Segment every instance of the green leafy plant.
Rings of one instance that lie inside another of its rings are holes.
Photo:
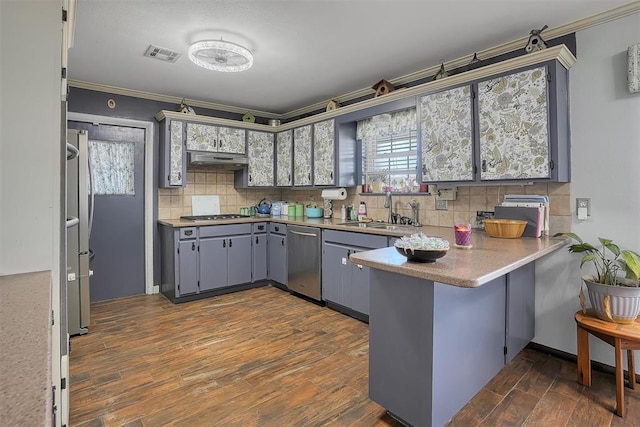
[[[575,233],[566,232],[554,234],[554,237],[561,236],[568,237],[577,242],[569,246],[569,252],[574,253],[580,253],[584,254],[580,263],[580,269],[584,265],[591,262],[596,268],[595,282],[607,285],[618,286],[640,286],[640,256],[637,252],[630,250],[621,250],[611,239],[598,238],[601,246],[600,248],[585,242]],[[628,281],[622,281],[618,279],[618,271],[623,270]]]

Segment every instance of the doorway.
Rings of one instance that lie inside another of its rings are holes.
[[[152,239],[153,203],[152,165],[153,147],[153,123],[131,120],[69,113],[68,129],[84,129],[88,132],[95,187],[93,225],[90,240],[90,247],[94,254],[90,264],[93,275],[91,279],[91,302],[101,301],[146,293],[154,293],[153,278],[153,252]],[[119,174],[109,173],[118,168]]]

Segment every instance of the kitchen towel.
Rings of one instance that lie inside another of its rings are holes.
[[[192,215],[215,215],[220,214],[219,195],[193,195],[192,198]]]

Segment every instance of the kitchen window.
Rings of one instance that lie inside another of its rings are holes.
[[[362,182],[368,185],[372,193],[399,192],[419,192],[420,183],[417,178],[417,155],[418,151],[417,134],[417,119],[415,107],[394,113],[378,115],[358,122],[357,127],[357,139],[362,142]]]

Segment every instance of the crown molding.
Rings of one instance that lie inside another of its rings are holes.
[[[636,13],[640,12],[640,1],[633,1],[613,9],[550,29],[544,30],[544,38],[549,40],[570,34]],[[526,46],[529,35],[477,52],[473,52],[465,56],[444,63],[446,69],[452,70],[469,64],[474,53],[484,59],[490,58],[517,50]],[[335,100],[340,103],[346,102],[373,94],[372,88],[364,88],[298,109],[282,114],[282,119],[288,119],[324,109],[330,100]],[[402,76],[388,81],[395,86],[399,86],[435,75],[440,68],[440,64]]]
[[[269,112],[189,99],[184,100],[191,106],[240,114],[249,112],[259,117],[284,120],[325,109],[328,102],[332,100],[343,103],[373,94],[372,88],[363,88],[349,93],[327,99],[286,113],[280,114]],[[544,38],[553,39],[640,12],[640,0],[636,0],[618,7],[544,31]],[[70,79],[67,84],[72,87],[172,103],[179,104],[183,98],[129,89]],[[528,40],[529,34],[522,37],[475,53],[481,58],[486,59],[514,51],[525,46]],[[399,86],[435,75],[440,68],[440,64],[414,72],[388,81],[395,86]],[[444,63],[446,69],[454,69],[467,65],[473,56],[473,51],[467,55]],[[406,93],[403,88],[384,96],[385,102],[396,92]],[[340,114],[328,115],[322,112],[322,117],[332,117]],[[264,127],[273,131],[274,127],[265,125]],[[338,108],[343,113],[347,107]],[[316,119],[307,120],[311,123],[318,120]]]
[[[255,116],[271,119],[281,119],[281,115],[269,112],[226,105],[160,94],[125,88],[78,80],[70,79],[67,86],[101,92],[152,100],[157,101],[178,104],[184,99],[187,104],[192,107],[198,107],[221,111],[224,111],[243,115],[249,111]]]
[[[158,121],[168,118],[183,120],[190,120],[224,126],[242,127],[246,129],[270,132],[280,132],[334,118],[346,114],[366,109],[405,98],[432,93],[466,83],[522,68],[556,60],[567,69],[571,68],[577,60],[565,45],[560,45],[479,68],[440,79],[428,82],[409,88],[398,89],[385,95],[345,106],[337,109],[293,121],[277,126],[272,126],[205,116],[191,115],[169,111],[161,111],[155,116]]]

